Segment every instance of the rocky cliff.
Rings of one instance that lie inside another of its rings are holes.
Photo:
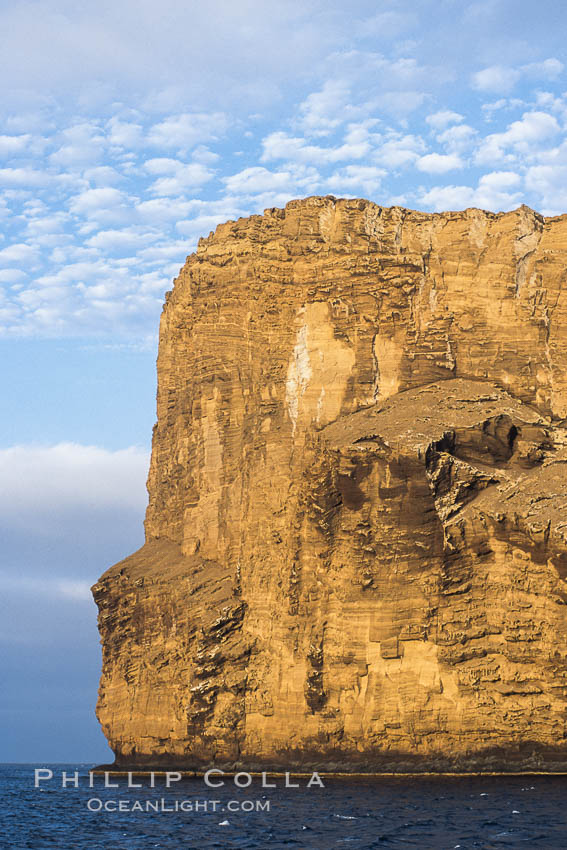
[[[157,425],[154,430],[145,546],[106,572],[94,588],[104,655],[97,715],[120,764],[369,771],[396,770],[567,769],[567,216],[546,219],[526,207],[502,215],[476,210],[432,215],[355,200],[314,197],[218,227],[188,259],[166,300],[161,321],[158,363]]]

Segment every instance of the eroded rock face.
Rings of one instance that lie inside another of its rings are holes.
[[[158,420],[154,434],[144,548],[106,572],[95,588],[104,658],[97,715],[120,764],[371,771],[392,770],[566,769],[567,765],[567,377],[567,217],[545,219],[527,208],[498,216],[477,210],[434,215],[379,207],[367,201],[312,198],[220,227],[189,258],[163,308],[158,363]]]

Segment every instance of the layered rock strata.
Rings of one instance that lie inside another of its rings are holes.
[[[433,215],[332,197],[311,198],[218,227],[188,259],[166,300],[161,322],[158,363],[158,420],[154,432],[144,547],[108,571],[94,587],[104,652],[97,713],[119,765],[170,765],[342,771],[567,769],[567,217],[544,218],[526,207],[498,215],[477,210]]]

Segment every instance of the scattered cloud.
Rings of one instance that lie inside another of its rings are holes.
[[[473,88],[482,93],[497,94],[506,94],[513,90],[524,76],[538,81],[543,80],[556,80],[564,70],[564,64],[555,58],[549,58],[541,62],[536,62],[516,67],[512,67],[501,65],[492,65],[473,74],[472,81]]]
[[[222,113],[185,113],[180,115],[169,117],[151,127],[147,137],[147,142],[151,146],[166,150],[173,149],[183,151],[187,151],[201,143],[216,140],[225,133],[228,127],[228,117]]]
[[[25,265],[34,264],[38,258],[38,250],[31,245],[24,243],[13,243],[0,251],[0,265],[5,266],[15,263],[17,264],[21,263]]]
[[[149,188],[150,192],[159,196],[170,196],[177,197],[183,194],[189,190],[193,190],[202,186],[213,178],[214,172],[203,164],[196,162],[186,164],[178,163],[177,167],[171,175],[162,177],[153,182]]]
[[[62,131],[59,138],[60,146],[48,157],[51,164],[70,170],[93,165],[103,159],[105,138],[96,121],[88,121],[68,127]]]
[[[0,590],[4,595],[18,594],[31,595],[51,600],[67,600],[71,602],[92,600],[89,582],[56,577],[44,578],[25,576],[14,576],[0,573]]]
[[[505,162],[513,162],[518,156],[530,158],[541,146],[549,140],[555,138],[560,131],[560,127],[556,118],[548,113],[540,111],[525,112],[520,119],[511,123],[504,132],[488,135],[479,146],[476,156],[476,163],[482,166]]]
[[[342,143],[334,146],[323,146],[311,144],[303,137],[292,137],[284,131],[279,131],[269,134],[263,141],[263,153],[261,157],[261,161],[282,160],[288,160],[303,163],[311,163],[315,165],[323,165],[351,159],[358,160],[371,152],[371,145],[364,130],[357,128],[358,132],[354,131],[349,135],[348,131]]]
[[[432,174],[443,174],[463,167],[463,163],[459,156],[455,154],[444,154],[433,153],[422,156],[418,159],[416,163],[417,168],[421,171]]]
[[[86,240],[85,244],[89,247],[106,253],[113,254],[117,253],[123,256],[129,256],[148,244],[148,242],[154,242],[158,236],[157,232],[152,232],[145,228],[135,227],[110,230],[101,230]]]
[[[332,192],[361,195],[366,197],[371,196],[375,196],[381,186],[383,179],[387,173],[384,169],[379,168],[375,166],[353,165],[349,165],[335,172],[328,179],[326,184]]]
[[[420,157],[427,149],[427,145],[425,141],[421,136],[409,134],[404,134],[394,131],[390,131],[387,135],[384,142],[379,144],[375,150],[372,158],[381,165],[395,170],[404,168],[415,164]]]
[[[4,135],[0,135],[0,156],[4,159],[20,154],[26,151],[32,138],[30,134],[23,135],[16,136]]]
[[[432,0],[370,8],[360,0],[346,10],[337,0],[271,5],[249,0],[240,8],[215,0],[207,10],[182,8],[172,0],[158,9],[123,0],[96,10],[55,0],[38,21],[28,0],[3,12],[0,59],[5,92],[0,150],[0,336],[112,335],[113,339],[148,339],[157,328],[163,294],[198,239],[222,221],[284,205],[291,198],[326,192],[436,209],[474,204],[501,209],[523,201],[544,211],[560,211],[565,204],[567,101],[559,33],[526,47],[516,36],[497,40],[487,30],[512,32],[515,22],[513,0],[477,1],[437,22],[433,42],[429,11],[438,11]],[[540,16],[531,8],[522,14],[536,33]]]
[[[324,136],[329,134],[343,123],[345,119],[345,111],[348,107],[350,98],[350,88],[346,80],[332,79],[325,82],[321,90],[310,94],[299,106],[299,117],[298,126],[308,135],[317,135]]]
[[[228,191],[232,193],[251,195],[262,192],[280,189],[286,190],[292,185],[293,181],[290,171],[275,172],[270,171],[264,167],[257,166],[248,168],[229,177],[225,178],[225,183]]]
[[[135,210],[138,218],[144,222],[163,227],[172,222],[180,221],[187,216],[191,208],[191,201],[180,198],[172,198],[165,196],[136,203]]]
[[[126,121],[117,116],[114,116],[107,121],[107,136],[109,144],[119,149],[125,148],[130,149],[137,149],[143,145],[143,126],[135,121]]]
[[[472,84],[474,89],[480,92],[494,94],[510,92],[514,87],[521,77],[521,73],[519,69],[503,67],[505,66],[495,65],[476,72],[473,76]]]
[[[517,173],[506,171],[488,173],[481,177],[476,188],[464,185],[435,186],[420,197],[421,203],[435,211],[456,210],[471,207],[476,207],[493,211],[505,211],[518,206],[521,202],[521,194],[520,190],[521,178]]]
[[[527,171],[525,181],[526,189],[540,199],[541,212],[546,215],[557,215],[564,214],[567,209],[567,164],[556,164],[554,165],[537,165],[530,167]]]
[[[87,189],[72,198],[70,204],[71,212],[81,215],[89,216],[93,214],[97,214],[101,211],[108,211],[122,206],[126,203],[127,199],[123,192],[113,187],[107,187]]]
[[[6,168],[0,169],[0,186],[19,188],[32,188],[44,186],[51,182],[51,177],[46,173],[30,167],[19,167],[17,168]]]
[[[474,128],[467,124],[459,124],[454,126],[451,126],[439,133],[436,137],[437,141],[449,152],[462,154],[472,149],[476,145],[478,137],[478,131]]]
[[[33,525],[33,529],[46,529],[62,515],[68,515],[77,510],[109,511],[115,508],[139,511],[146,503],[145,484],[149,460],[148,452],[134,447],[116,451],[111,451],[95,446],[85,446],[73,443],[62,443],[54,446],[38,446],[22,445],[0,450],[0,474],[3,484],[0,494],[0,513],[3,523],[15,523],[18,527]]]
[[[521,72],[538,80],[556,80],[562,73],[565,67],[562,62],[555,58],[550,58],[540,62],[535,62],[522,66]]]
[[[434,130],[441,131],[450,125],[459,123],[463,121],[465,117],[461,114],[450,110],[440,110],[427,116],[425,120]]]

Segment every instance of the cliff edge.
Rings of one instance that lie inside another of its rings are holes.
[[[502,215],[476,210],[436,214],[381,207],[368,201],[313,197],[218,227],[189,258],[166,298],[160,326],[157,402],[144,547],[106,572],[94,587],[104,658],[97,714],[119,765],[342,771],[457,770],[567,770],[567,216],[545,218],[526,207]]]

